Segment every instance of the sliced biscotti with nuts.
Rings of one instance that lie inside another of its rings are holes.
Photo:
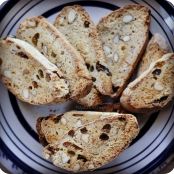
[[[112,12],[107,16],[101,19],[97,26],[100,37],[102,41],[103,47],[106,57],[107,62],[109,69],[112,74],[112,80],[114,93],[113,97],[118,97],[126,86],[129,79],[132,75],[133,71],[135,68],[139,60],[143,53],[147,43],[149,30],[150,20],[150,11],[148,8],[141,5],[129,5]]]
[[[35,46],[38,50],[48,58],[48,60],[58,66],[68,81],[70,86],[70,98],[75,99],[87,95],[91,89],[92,85],[92,81],[84,61],[81,57],[80,55],[71,45],[59,31],[43,17],[33,17],[25,20],[21,23],[19,28],[17,32],[17,37],[18,37],[30,43]]]
[[[78,5],[73,5],[75,6],[68,6],[62,9],[60,13],[58,15],[56,19],[54,24],[58,30],[62,32],[70,42],[77,50],[81,55],[85,61],[87,67],[92,77],[94,86],[97,88],[95,89],[95,88],[90,92],[93,93],[83,99],[80,100],[79,103],[89,106],[99,104],[99,101],[94,101],[95,97],[91,97],[94,95],[98,97],[96,98],[101,98],[99,93],[97,93],[96,89],[102,94],[105,95],[111,95],[112,91],[111,74],[106,63],[105,57],[102,48],[101,42],[99,39],[96,27],[91,19],[89,15],[82,7]]]
[[[126,89],[123,92],[120,100],[123,107],[130,111],[139,113],[144,112],[151,111],[155,111],[160,109],[167,105],[173,98],[174,96],[174,55],[173,53],[170,53],[166,54],[160,59],[150,64],[150,67],[136,79],[128,85]]]
[[[108,163],[119,155],[123,150],[127,148],[130,143],[137,135],[139,131],[138,123],[136,119],[133,115],[127,114],[122,114],[114,113],[118,115],[117,116],[100,119],[94,121],[80,127],[74,130],[72,130],[74,134],[67,134],[58,142],[50,144],[44,148],[44,157],[52,160],[53,164],[69,171],[80,172],[84,171],[93,170],[102,166]]]
[[[36,49],[28,43],[18,39],[8,37],[8,38],[0,41],[0,72],[1,80],[10,91],[20,99],[26,102],[37,105],[40,104],[45,104],[55,102],[60,102],[64,100],[68,97],[69,91],[68,85],[59,69],[55,65],[50,62]]]
[[[170,50],[169,49],[167,42],[166,44],[166,41],[163,36],[157,33],[156,32],[149,42],[144,55],[143,56],[139,65],[139,68],[137,74],[138,72],[138,76],[140,76],[144,71],[148,69],[151,63],[159,59]]]
[[[71,129],[80,127],[83,125],[93,121],[97,119],[113,116],[117,116],[117,113],[98,112],[84,111],[71,111],[60,115],[51,115],[46,117],[42,117],[38,118],[36,126],[37,131],[42,145],[46,145],[50,143],[53,143],[60,140],[63,136],[63,135],[67,133],[70,134],[72,133]]]

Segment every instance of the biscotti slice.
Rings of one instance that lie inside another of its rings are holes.
[[[139,68],[137,73],[139,77],[145,70],[147,70],[148,69],[151,63],[159,59],[165,54],[168,52],[169,52],[169,48],[167,43],[166,42],[166,41],[163,36],[158,33],[155,33],[154,35],[149,42],[144,55],[143,56],[139,65]]]
[[[103,45],[103,49],[105,53],[108,66],[112,76],[113,89],[114,91],[113,97],[119,97],[122,92],[126,86],[135,68],[145,49],[148,39],[150,20],[150,11],[147,7],[140,5],[129,5],[112,12],[107,16],[102,18],[98,24],[97,27]]]
[[[72,128],[72,134],[69,135],[67,134],[58,142],[49,145],[44,148],[44,157],[47,159],[51,159],[54,165],[60,167],[69,171],[78,172],[93,170],[102,166],[110,162],[120,154],[123,150],[127,148],[132,140],[138,135],[139,131],[138,123],[136,119],[133,115],[125,114],[118,114],[117,112],[117,116],[100,119],[90,123],[82,126],[80,128],[73,130]]]
[[[71,129],[80,127],[83,125],[93,121],[97,119],[113,116],[117,116],[117,113],[98,112],[84,111],[71,111],[63,114],[57,115],[51,115],[46,117],[42,117],[38,118],[37,122],[36,127],[40,140],[40,141],[44,146],[50,143],[53,143],[62,139],[63,135],[67,133],[71,134]]]
[[[57,29],[65,35],[68,40],[77,50],[81,55],[85,61],[87,67],[92,77],[94,86],[95,86],[89,95],[79,101],[79,103],[88,106],[96,105],[97,104],[101,104],[97,98],[101,98],[100,94],[107,95],[111,95],[112,91],[111,74],[106,63],[105,57],[102,48],[101,42],[99,39],[96,27],[90,17],[88,13],[82,7],[78,5],[73,5],[75,6],[68,6],[62,9],[61,11],[58,15],[56,19],[54,24]],[[90,97],[94,95],[97,96],[96,100],[95,102],[95,97]],[[97,93],[97,89],[100,92],[100,93]]]
[[[25,20],[21,23],[19,28],[17,32],[17,37],[24,40],[28,42],[34,46],[43,54],[47,57],[49,61],[53,63],[60,68],[65,77],[68,81],[70,86],[70,98],[75,99],[79,99],[79,97],[82,97],[88,94],[91,89],[92,85],[92,81],[90,76],[83,59],[82,59],[80,55],[71,45],[59,31],[43,17],[33,17]]]
[[[0,41],[0,72],[1,80],[10,91],[20,99],[24,101],[34,105],[51,103],[56,102],[60,102],[64,100],[68,97],[69,91],[68,85],[59,69],[55,65],[50,62],[36,49],[28,43],[18,39],[8,37],[8,38]]]
[[[150,64],[150,67],[140,76],[128,85],[126,89],[124,90],[120,100],[123,107],[130,111],[139,113],[144,112],[151,111],[155,111],[160,109],[167,105],[173,98],[174,96],[174,55],[173,53],[170,53],[166,54],[160,59]]]

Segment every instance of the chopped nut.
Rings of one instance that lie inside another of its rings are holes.
[[[65,118],[62,117],[60,121],[63,125],[66,125],[67,122]]]
[[[29,97],[29,93],[28,89],[25,89],[21,92],[23,93],[23,97],[26,99],[30,98]]]
[[[119,35],[118,34],[114,36],[116,37],[113,38],[113,42],[116,44],[118,44],[119,40]]]
[[[103,48],[105,55],[107,56],[111,54],[111,48],[108,46],[104,45]]]
[[[32,81],[32,84],[34,88],[38,88],[38,85],[36,81]]]
[[[76,164],[73,169],[76,171],[78,171],[80,168],[80,164]]]
[[[160,82],[156,82],[154,85],[154,88],[159,91],[163,90],[163,87],[161,83]]]
[[[113,58],[114,62],[118,62],[119,58],[119,56],[117,52],[115,52]]]
[[[70,24],[74,22],[77,17],[77,13],[73,10],[70,10],[68,14],[68,23]]]
[[[61,157],[62,162],[63,164],[67,163],[70,159],[70,158],[66,153],[62,152]]]
[[[12,76],[12,75],[11,71],[7,70],[4,71],[4,76],[8,77],[9,78],[13,77]]]
[[[88,143],[89,139],[89,134],[82,134],[81,139],[82,137],[82,140],[86,143]]]
[[[88,169],[94,169],[95,168],[93,164],[89,164]]]
[[[128,36],[124,36],[123,39],[124,42],[128,42],[130,39],[130,37]]]
[[[123,22],[126,23],[128,23],[132,21],[133,20],[133,16],[129,15],[125,15],[123,18]]]
[[[74,127],[77,128],[82,126],[82,124],[81,120],[78,120]]]

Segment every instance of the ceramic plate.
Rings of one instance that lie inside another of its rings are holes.
[[[2,163],[13,174],[21,173],[38,174],[63,174],[67,172],[52,165],[50,161],[45,160],[42,155],[42,147],[38,140],[35,127],[36,120],[39,116],[48,114],[49,113],[59,113],[77,108],[77,106],[70,102],[63,104],[48,106],[33,106],[22,102],[18,100],[0,83],[0,134],[1,138],[0,146],[1,150],[0,153],[1,159],[4,154],[7,158],[3,158]],[[44,16],[51,22],[53,22],[58,12],[64,7],[68,5],[80,4],[88,11],[95,23],[97,23],[101,17],[106,15],[112,11],[128,4],[135,4],[140,3],[150,8],[151,12],[151,20],[150,35],[158,32],[162,34],[168,42],[170,49],[174,51],[174,8],[165,1],[129,0],[104,0],[92,1],[54,0],[28,0],[14,1],[10,0],[1,8],[0,23],[0,36],[4,37],[8,35],[15,35],[16,30],[21,22],[28,17],[40,15]],[[150,116],[146,115],[137,117],[140,124],[141,130],[139,135],[133,142],[130,147],[126,150],[116,159],[107,165],[95,171],[88,173],[99,174],[140,174],[149,173],[160,166],[173,151],[174,147],[174,103],[165,109]],[[11,164],[6,164],[11,162]]]

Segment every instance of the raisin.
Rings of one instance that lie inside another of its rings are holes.
[[[68,150],[68,154],[72,155],[73,157],[75,154],[75,152],[70,150]]]
[[[23,58],[28,59],[28,56],[23,52],[18,52],[17,55]]]
[[[40,69],[38,71],[39,76],[42,78],[44,77],[43,71]]]
[[[61,120],[62,116],[62,115],[63,114],[59,115],[54,118],[54,122],[57,123]]]
[[[106,133],[102,133],[99,138],[102,140],[104,140],[104,141],[109,139],[109,137]]]
[[[91,22],[85,21],[84,23],[84,27],[87,28],[89,27],[90,23]]]
[[[154,100],[153,102],[155,103],[159,103],[164,101],[167,100],[168,96],[164,96],[159,99]]]
[[[92,81],[95,82],[96,80],[96,78],[94,77],[92,77]]]
[[[46,73],[46,80],[48,83],[51,79],[50,74]]]
[[[56,57],[57,55],[52,51],[51,55],[52,57]]]
[[[108,133],[109,133],[111,129],[111,125],[109,124],[105,124],[102,129],[102,130],[107,132]]]
[[[88,161],[87,160],[85,156],[78,154],[77,160],[82,160],[84,162]]]
[[[119,117],[118,120],[123,122],[127,120],[126,119],[125,117]]]
[[[151,73],[154,75],[160,75],[161,73],[161,69],[156,69]]]
[[[107,68],[103,65],[99,63],[99,60],[96,64],[96,68],[99,73],[101,71],[106,72],[107,75],[110,76],[112,75],[109,70],[108,68]]]
[[[2,59],[0,57],[0,67],[2,64]]]
[[[68,133],[69,136],[73,137],[75,133],[74,130],[70,130]]]
[[[67,147],[71,145],[73,143],[68,142],[64,142],[63,145],[63,146]]]
[[[92,72],[94,71],[94,67],[91,65],[87,63],[86,62],[87,69]]]
[[[38,88],[38,85],[36,81],[32,81],[32,84],[34,88]]]
[[[115,94],[118,90],[119,88],[119,86],[113,86],[112,84],[112,89]]]
[[[36,46],[37,46],[38,40],[40,36],[40,35],[41,34],[37,33],[33,36],[32,41],[32,43]]]
[[[88,131],[85,126],[84,128],[80,129],[81,133],[86,134],[84,133],[88,133],[86,132]]]

